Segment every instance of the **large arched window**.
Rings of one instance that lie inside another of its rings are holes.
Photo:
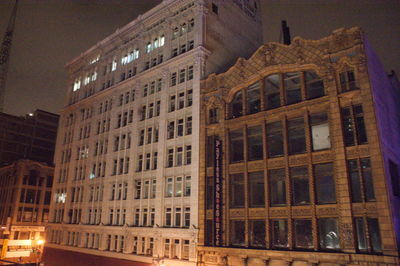
[[[243,98],[242,91],[238,91],[235,95],[231,103],[230,104],[229,109],[230,113],[229,117],[231,118],[235,118],[239,117],[243,115]]]

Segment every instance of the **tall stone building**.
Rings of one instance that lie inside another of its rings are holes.
[[[247,60],[242,58],[225,73],[211,75],[202,82],[201,140],[200,144],[199,229],[198,260],[201,265],[399,265],[400,223],[400,121],[399,88],[392,85],[365,37],[359,28],[335,30],[330,36],[316,41],[295,38],[291,45],[271,43],[263,45]]]
[[[200,90],[200,80],[210,73],[223,71],[236,60],[237,56],[250,56],[261,43],[260,5],[258,1],[166,0],[86,51],[67,65],[69,80],[66,105],[62,110],[55,158],[56,166],[55,172],[54,199],[51,206],[46,261],[59,265],[68,264],[68,258],[74,257],[95,260],[95,255],[148,263],[155,262],[167,265],[195,264],[198,229],[198,198]]]

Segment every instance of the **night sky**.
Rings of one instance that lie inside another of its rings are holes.
[[[48,111],[57,113],[63,106],[66,88],[67,90],[65,64],[89,48],[161,1],[157,0],[20,0],[12,48],[5,103],[5,112],[18,115],[25,114],[39,108]],[[384,64],[386,71],[394,70],[400,75],[400,0],[262,0],[263,23],[264,29],[263,34],[265,42],[280,41],[280,20],[285,19],[290,27],[292,36],[300,36],[307,39],[318,39],[328,35],[335,29],[342,27],[360,26],[364,29],[372,45]],[[0,39],[4,34],[13,5],[14,0],[0,0]]]

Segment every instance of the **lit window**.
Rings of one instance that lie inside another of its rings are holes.
[[[164,46],[165,42],[165,37],[163,34],[160,38],[159,44],[160,48],[162,46]]]
[[[115,71],[117,67],[117,61],[115,60],[112,62],[112,66],[111,71]]]
[[[150,53],[152,47],[150,42],[149,41],[146,45],[146,53]]]

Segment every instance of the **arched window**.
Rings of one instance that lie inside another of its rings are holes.
[[[306,89],[307,99],[311,99],[321,97],[325,95],[324,86],[322,79],[313,71],[305,71],[304,73]]]
[[[235,95],[231,103],[230,104],[230,109],[229,107],[230,113],[230,118],[235,118],[239,117],[243,115],[243,100],[242,91],[238,91]]]
[[[266,108],[267,110],[279,107],[281,106],[280,97],[281,77],[279,74],[268,75],[264,80],[264,83],[265,101]]]

